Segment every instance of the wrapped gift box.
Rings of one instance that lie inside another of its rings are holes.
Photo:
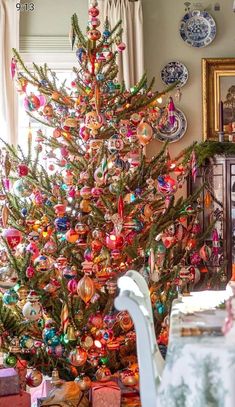
[[[4,369],[0,369],[0,396],[6,396],[10,395],[17,394],[20,392],[20,388],[19,377],[15,369],[11,368],[5,368],[7,369],[2,368]]]
[[[121,392],[120,388],[117,384],[117,383],[110,381],[106,382],[96,382],[92,383],[91,391],[91,395],[92,407],[120,407],[121,405]]]
[[[21,393],[16,395],[6,396],[0,397],[0,406],[3,407],[31,407],[31,399],[30,394],[29,394],[25,392],[21,392]]]
[[[38,387],[34,388],[28,388],[27,390],[31,395],[31,400],[32,406],[36,406],[39,404],[38,399],[41,399],[47,397],[52,389],[53,389],[53,385],[51,383],[51,378],[44,378],[43,382]]]

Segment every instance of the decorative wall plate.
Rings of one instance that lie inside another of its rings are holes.
[[[176,108],[174,112],[175,118],[175,122],[173,126],[168,122],[164,125],[160,129],[158,128],[155,133],[155,138],[163,142],[167,141],[171,142],[175,142],[181,139],[184,135],[186,131],[187,127],[187,120],[184,114],[181,110],[177,109]]]
[[[181,87],[185,85],[188,79],[188,71],[185,65],[180,62],[176,61],[172,61],[167,64],[161,71],[161,78],[163,82],[167,85],[171,85],[173,83],[177,81],[179,81],[179,83],[176,87]]]
[[[205,11],[194,10],[185,14],[180,24],[180,34],[183,40],[188,44],[194,47],[198,47],[199,48],[204,47],[210,44],[214,39],[216,35],[216,24],[213,18],[209,13]]]

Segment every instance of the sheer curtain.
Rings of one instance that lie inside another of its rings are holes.
[[[0,0],[0,137],[12,144],[17,144],[17,95],[15,87],[10,74],[10,67],[12,55],[12,47],[19,49],[19,13],[16,8],[17,0]]]
[[[141,0],[99,0],[99,2],[101,25],[107,16],[112,29],[121,18],[123,27],[122,41],[126,44],[126,48],[124,52],[118,56],[118,60],[117,60],[119,68],[118,80],[120,81],[124,80],[127,88],[129,88],[138,82],[144,72],[144,59],[143,36],[143,17],[142,4]]]

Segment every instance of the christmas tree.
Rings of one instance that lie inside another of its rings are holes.
[[[168,311],[172,301],[181,287],[200,278],[200,273],[191,254],[200,246],[200,227],[197,216],[200,205],[193,206],[196,197],[175,200],[174,194],[182,185],[189,172],[196,174],[195,154],[183,165],[183,155],[172,161],[165,145],[157,155],[147,160],[144,147],[152,140],[154,131],[167,120],[174,125],[174,110],[173,101],[164,109],[158,107],[157,99],[169,90],[159,93],[153,90],[154,80],[148,85],[146,75],[130,91],[116,81],[117,69],[115,58],[126,47],[121,41],[120,22],[111,30],[107,21],[102,34],[98,29],[99,24],[97,4],[94,0],[89,10],[90,17],[86,37],[80,30],[76,14],[72,16],[71,47],[77,46],[78,67],[73,68],[74,76],[72,83],[58,83],[55,73],[47,66],[34,65],[33,72],[27,68],[15,49],[11,68],[19,92],[25,94],[24,104],[30,118],[53,129],[52,137],[45,136],[43,129],[34,136],[29,132],[27,154],[21,148],[5,144],[1,150],[1,204],[2,240],[0,278],[1,295],[0,302],[0,350],[5,353],[5,365],[14,366],[18,359],[25,359],[30,367],[35,368],[28,377],[28,385],[35,386],[40,383],[43,374],[51,374],[56,367],[61,378],[71,381],[82,373],[87,375],[87,387],[91,377],[99,380],[131,365],[135,360],[135,335],[132,322],[127,313],[117,313],[113,305],[119,276],[129,269],[139,270],[148,279],[157,328]],[[126,372],[129,383],[136,384],[136,366]],[[205,246],[198,262],[207,261],[208,254]],[[27,92],[28,85],[35,86],[35,92]],[[35,137],[36,147],[32,150],[32,136]],[[47,157],[47,165],[41,157]]]

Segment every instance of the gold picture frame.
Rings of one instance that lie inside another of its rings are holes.
[[[202,85],[203,129],[203,140],[218,140],[218,136],[220,120],[220,103],[222,100],[223,104],[224,124],[223,129],[225,132],[225,136],[232,133],[235,134],[235,58],[202,58]],[[234,99],[231,103],[231,88],[234,93]]]

